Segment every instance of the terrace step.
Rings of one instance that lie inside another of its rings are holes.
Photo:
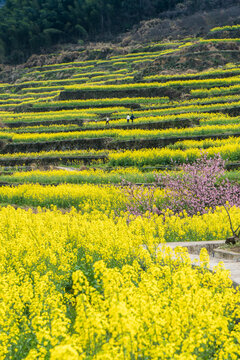
[[[195,69],[199,72],[200,71],[206,70],[212,67],[223,66],[230,62],[237,63],[240,59],[240,54],[239,49],[233,50],[232,49],[226,50],[227,49],[211,50],[208,45],[205,49],[194,49],[194,46],[190,51],[183,50],[177,53],[172,53],[165,55],[161,56],[147,67],[145,71],[147,75],[156,73],[156,68],[158,72],[164,71],[166,69],[172,69],[179,72],[191,68],[192,70]],[[228,43],[231,43],[230,38]],[[220,46],[222,47],[222,43]]]
[[[112,149],[116,150],[121,149],[130,149],[153,148],[162,148],[175,143],[179,141],[189,140],[193,140],[216,139],[226,139],[233,136],[238,137],[240,137],[240,131],[239,133],[225,134],[215,134],[190,136],[180,137],[159,138],[151,139],[138,139],[132,140],[114,141],[110,142],[109,145],[108,149]]]
[[[66,90],[62,91],[59,95],[58,100],[62,101],[63,100],[75,100],[80,99],[84,100],[89,99],[116,98],[131,97],[168,97],[171,99],[179,99],[182,92],[174,88],[167,87],[163,87],[159,88],[160,87],[142,88],[141,89],[137,88],[131,89],[114,90],[106,88],[102,88],[98,90]]]
[[[108,159],[107,155],[85,156],[73,156],[66,156],[60,155],[58,156],[51,156],[53,157],[47,156],[32,157],[16,158],[11,158],[1,159],[0,157],[0,166],[6,166],[27,165],[35,164],[42,165],[52,165],[61,163],[62,164],[68,164],[72,162],[82,162],[85,164],[89,164],[93,161],[95,161],[100,160],[105,161]]]
[[[16,143],[12,142],[6,143],[2,146],[1,151],[2,154],[11,153],[11,154],[19,152],[38,152],[42,151],[77,150],[95,149],[98,150],[111,150],[130,149],[128,150],[147,148],[162,148],[175,143],[179,141],[190,140],[219,139],[225,139],[233,136],[240,137],[240,132],[238,133],[207,135],[203,135],[179,137],[160,138],[150,139],[142,139],[120,140],[112,140],[114,139],[109,137],[101,138],[89,138],[73,139],[49,141],[29,142]]]
[[[110,124],[100,127],[93,127],[81,128],[81,131],[98,130],[105,130],[106,128],[111,129],[156,129],[177,128],[183,128],[190,127],[194,125],[199,125],[200,121],[199,119],[175,119],[177,120],[158,121],[142,123],[138,123],[124,124],[120,125],[114,124],[114,121],[110,122]]]
[[[72,106],[64,105],[44,106],[41,107],[27,106],[22,105],[21,107],[15,106],[17,107],[11,108],[9,106],[8,110],[16,113],[29,112],[45,112],[66,110],[77,109],[88,109],[108,108],[109,106],[114,107],[124,107],[128,109],[133,110],[142,109],[140,110],[145,111],[150,110],[151,106],[138,103],[127,103],[123,104],[119,102],[111,102],[111,104],[107,103],[108,104],[102,104],[88,105],[84,104],[84,103]],[[230,107],[224,107],[224,103],[221,104],[222,108],[216,109],[210,109],[208,108],[195,111],[191,110],[190,112],[194,112],[203,113],[207,112],[210,113],[221,113],[228,114],[232,116],[236,116],[240,115],[240,107],[234,105],[234,101]],[[162,115],[167,115],[170,108],[171,112],[171,115],[175,114],[188,114],[189,110],[185,104],[186,110],[179,110],[172,107],[167,107],[165,108],[161,106],[155,106],[153,110],[163,110]]]
[[[149,122],[143,123],[123,124],[119,125],[115,123],[113,119],[110,124],[104,126],[100,126],[84,127],[83,120],[75,120],[59,120],[59,122],[54,121],[33,122],[29,123],[25,122],[15,123],[5,123],[6,127],[13,128],[23,127],[25,126],[30,127],[42,125],[42,126],[57,125],[57,124],[64,125],[64,124],[69,125],[76,124],[80,126],[70,129],[66,129],[60,130],[62,129],[51,130],[38,128],[30,133],[56,133],[63,132],[86,131],[94,131],[110,129],[155,129],[178,128],[183,128],[190,127],[194,125],[199,125],[200,120],[196,119],[188,119],[161,121]],[[18,126],[13,126],[16,124]]]
[[[173,166],[175,165],[160,165],[156,166],[144,166],[146,167],[142,168],[142,171],[146,171],[163,170],[161,171],[168,170],[172,170],[177,171],[181,170],[181,166],[179,165]],[[240,168],[240,162],[228,162],[226,163],[225,164],[225,169],[227,170],[231,170]],[[108,168],[111,169],[115,169],[113,168]]]
[[[72,107],[62,105],[62,106],[58,105],[54,106],[50,106],[36,107],[27,105],[26,107],[23,105],[20,107],[17,106],[13,108],[12,108],[7,109],[16,113],[29,112],[45,112],[56,111],[76,109],[87,109],[92,108],[90,109],[97,108],[109,108],[109,106],[114,107],[124,107],[130,109],[140,109],[141,105],[137,103],[127,103],[123,104],[120,102],[111,102],[111,104],[102,104],[88,105],[84,104],[80,105],[76,105]]]
[[[171,81],[181,81],[196,80],[211,79],[226,78],[235,76],[239,75],[239,71],[233,69],[232,71],[226,72],[223,71],[221,74],[220,72],[213,74],[215,73],[198,74],[194,74],[191,76],[177,75],[166,78],[161,78],[161,74],[159,74],[160,77],[158,78],[146,79],[143,78],[144,81],[149,82],[159,82],[163,83]],[[143,74],[144,76],[144,72],[143,70]]]
[[[108,147],[108,143],[112,140],[108,138],[88,138],[84,139],[72,139],[56,141],[27,142],[17,143],[11,142],[5,145],[5,147],[1,149],[1,154],[8,154],[6,153],[12,154],[22,152],[29,152],[52,151],[76,150],[85,150],[90,148],[98,150],[101,149],[105,149]]]
[[[238,262],[240,262],[240,253],[236,253],[230,250],[219,248],[218,248],[214,250],[214,257],[220,259],[228,260],[232,260]]]
[[[25,127],[36,126],[47,126],[56,125],[75,124],[79,125],[79,127],[83,126],[83,122],[87,120],[80,119],[62,120],[58,120],[53,118],[52,120],[32,121],[31,122],[23,121],[10,122],[4,123],[5,126],[11,128]]]

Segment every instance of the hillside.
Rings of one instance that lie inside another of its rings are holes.
[[[79,0],[38,0],[34,1],[28,0],[8,0],[0,9],[0,62],[14,64],[25,62],[27,58],[33,54],[51,53],[56,45],[77,44],[87,44],[91,41],[107,41],[116,42],[117,36],[130,31],[128,35],[122,35],[124,45],[132,41],[153,41],[177,39],[188,36],[204,36],[211,27],[237,24],[239,17],[239,8],[238,0],[204,0],[200,1],[186,0],[173,0],[169,1],[161,0],[134,0],[130,1],[120,0]]]
[[[232,25],[240,23],[240,8],[238,4],[236,6],[224,7],[210,9],[203,11],[197,11],[192,14],[179,12],[172,14],[172,17],[162,16],[141,22],[128,32],[120,37],[123,45],[137,44],[142,41],[146,42],[153,41],[173,40],[186,38],[189,37],[205,37],[209,33],[210,29],[219,26]]]
[[[232,251],[239,249],[240,187],[240,23],[210,28],[204,36],[191,36],[155,41],[137,41],[141,27],[115,42],[99,42],[51,47],[51,51],[33,55],[18,66],[2,65],[0,75],[0,272],[1,327],[0,360],[157,360],[175,360],[240,359],[239,293],[222,261],[210,272],[209,261],[213,247],[220,243],[226,251],[226,238]],[[178,247],[179,243],[201,249],[200,254],[188,254],[187,247]],[[239,254],[235,253],[235,259],[231,264],[235,274],[239,275]]]
[[[2,79],[0,99],[2,130],[2,154],[0,160],[4,165],[38,163],[38,152],[42,151],[47,152],[39,157],[39,163],[52,163],[57,164],[63,162],[62,156],[58,156],[58,151],[63,151],[65,160],[88,158],[87,149],[94,149],[106,158],[109,166],[114,165],[114,149],[120,149],[124,160],[124,149],[161,148],[181,140],[180,149],[186,140],[195,139],[201,141],[214,138],[221,139],[224,145],[229,136],[238,136],[239,108],[239,66],[240,26],[213,28],[206,38],[194,38],[180,41],[149,43],[124,48],[116,46],[87,49],[74,52],[75,60],[70,62],[58,63],[63,57],[62,53],[44,57],[41,66],[31,66],[34,62],[34,57],[24,66],[2,71]],[[134,112],[136,119],[133,124],[127,124],[125,118],[129,112]],[[158,158],[156,165],[166,165],[170,160]],[[214,154],[222,150],[218,139],[216,148],[211,150]],[[235,153],[228,155],[230,160],[239,160]],[[134,152],[127,161],[134,166]],[[150,159],[143,160],[145,165],[154,165]],[[110,125],[105,124],[106,116],[110,117]],[[11,83],[3,82],[11,76]],[[50,152],[54,156],[54,160],[49,159]],[[23,154],[13,158],[11,154]],[[115,165],[121,165],[122,161],[118,160]],[[225,37],[220,37],[221,32]]]

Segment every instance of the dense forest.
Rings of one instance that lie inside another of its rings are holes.
[[[48,48],[55,44],[60,43],[83,41],[96,38],[110,36],[129,29],[135,24],[142,20],[161,15],[174,17],[180,14],[188,14],[198,10],[209,10],[218,7],[237,4],[239,0],[128,0],[6,0],[5,5],[0,8],[0,62],[7,61],[13,63],[24,61],[29,56],[33,53],[37,53],[44,49]]]

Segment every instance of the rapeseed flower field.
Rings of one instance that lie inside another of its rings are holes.
[[[12,359],[84,359],[88,358],[103,359],[128,359],[132,358],[153,359],[202,359],[206,358],[219,359],[239,359],[239,308],[240,292],[233,288],[228,272],[221,263],[214,273],[208,272],[208,254],[202,251],[200,269],[193,268],[186,252],[183,248],[177,248],[174,254],[165,244],[160,250],[159,243],[164,241],[164,227],[159,218],[137,218],[128,223],[124,217],[115,219],[95,210],[94,214],[85,213],[81,214],[74,209],[64,214],[58,209],[33,211],[13,208],[9,206],[0,210],[1,274],[1,329],[0,357]],[[218,228],[222,227],[221,215],[223,211],[219,208],[215,214],[209,215]],[[232,209],[233,217],[239,216],[239,209]],[[170,216],[169,221],[173,223],[177,234],[176,220]],[[196,227],[196,222],[193,218],[191,224]],[[197,229],[201,229],[200,222]]]
[[[8,83],[6,73],[0,86],[0,348],[0,360],[238,360],[240,356],[240,294],[238,285],[234,288],[230,273],[221,260],[211,272],[209,267],[210,255],[202,248],[198,267],[184,247],[170,247],[171,243],[223,240],[232,235],[232,229],[238,228],[240,219],[239,194],[240,129],[239,64],[233,60],[232,49],[239,48],[239,36],[231,39],[231,33],[238,31],[239,25],[213,28],[208,38],[191,38],[173,42],[140,44],[112,50],[104,58],[100,58],[101,48],[89,57],[84,50],[80,52],[78,60],[53,64],[51,60],[39,66],[16,68]],[[200,56],[209,46],[218,51],[224,46],[220,59],[226,59],[225,63],[211,68],[191,69],[184,63],[196,52]],[[215,33],[218,38],[224,30],[224,37],[213,39]]]

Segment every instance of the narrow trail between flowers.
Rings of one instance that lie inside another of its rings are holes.
[[[205,247],[208,252],[209,256],[209,270],[214,271],[214,269],[220,262],[224,264],[224,268],[230,271],[230,277],[233,282],[233,286],[240,286],[240,253],[238,254],[227,251],[220,255],[218,249],[225,244],[225,240],[218,240],[216,241],[188,242],[175,242],[163,244],[173,249],[173,250],[178,247],[187,247],[190,258],[194,266],[200,266],[200,258],[199,254],[201,249]],[[159,246],[162,247],[162,245]]]

